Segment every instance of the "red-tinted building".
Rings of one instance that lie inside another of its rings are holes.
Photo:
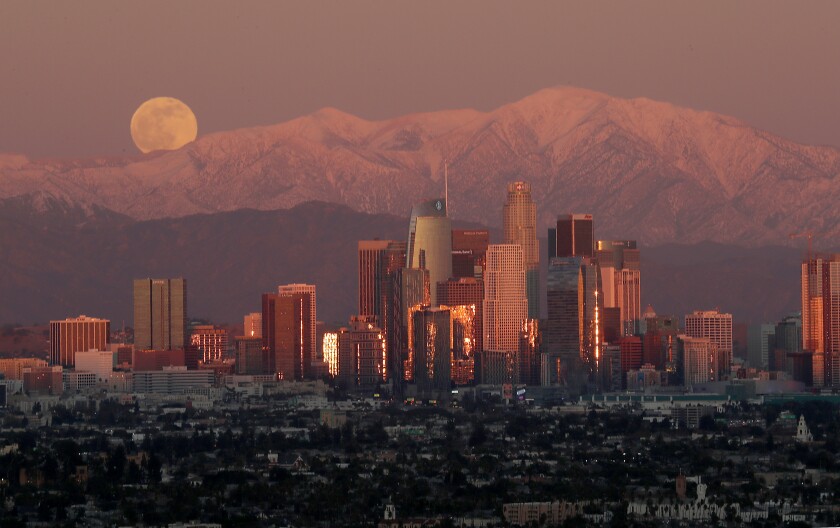
[[[36,367],[23,368],[23,387],[25,391],[31,394],[46,394],[59,395],[63,393],[63,367],[58,366]]]
[[[169,350],[134,350],[132,360],[132,370],[136,372],[157,371],[169,366],[187,366],[186,355],[185,348],[180,348]]]
[[[287,294],[262,294],[262,324],[263,346],[266,350],[271,372],[277,374],[280,379],[299,380],[310,377],[315,335],[314,328],[310,331],[311,314],[314,309],[312,295],[308,293],[300,292]]]
[[[452,276],[456,278],[469,277],[480,277],[486,265],[486,254],[489,243],[489,230],[474,230],[452,229]],[[476,273],[476,268],[483,270]],[[438,303],[443,304],[438,298]]]
[[[639,370],[643,363],[643,346],[641,337],[637,336],[628,336],[620,339],[618,342],[620,350],[620,358],[622,382],[622,388],[626,389],[626,374],[631,370]]]

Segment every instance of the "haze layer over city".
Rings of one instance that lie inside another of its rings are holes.
[[[10,2],[0,11],[0,526],[378,526],[834,526],[840,522],[840,113],[835,2],[726,2],[322,2]]]

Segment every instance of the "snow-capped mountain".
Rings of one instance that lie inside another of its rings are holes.
[[[67,203],[101,207],[141,220],[251,208],[264,210],[285,209],[313,199],[345,204],[359,211],[407,216],[413,201],[443,194],[444,159],[448,163],[450,211],[456,218],[499,226],[507,181],[522,180],[531,182],[541,227],[546,227],[561,213],[594,213],[598,238],[636,238],[647,244],[709,240],[752,245],[787,242],[788,233],[812,230],[824,246],[840,244],[840,150],[802,145],[754,128],[733,118],[644,99],[622,99],[576,88],[562,87],[547,89],[491,112],[459,110],[410,115],[375,123],[330,108],[278,125],[210,134],[177,151],[122,158],[78,160],[29,160],[19,155],[0,155],[0,199],[36,193]]]

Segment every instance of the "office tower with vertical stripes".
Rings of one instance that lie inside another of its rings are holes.
[[[64,367],[75,367],[75,355],[79,352],[86,352],[92,349],[104,352],[110,342],[110,321],[103,319],[93,318],[82,315],[76,318],[71,318],[50,322],[50,364],[55,365],[60,365]]]
[[[137,279],[133,281],[134,301],[134,330],[135,348],[139,349],[170,350],[187,346],[187,287],[186,280],[182,278],[174,279]]]

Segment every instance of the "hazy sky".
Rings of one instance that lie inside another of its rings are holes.
[[[199,133],[280,122],[329,105],[371,119],[422,111],[467,107],[488,110],[549,86],[567,83],[625,97],[642,96],[733,115],[757,126],[805,143],[840,145],[840,2],[702,1],[691,2],[428,1],[170,1],[116,1],[46,2],[5,0],[0,3],[0,152],[21,152],[34,157],[68,157],[136,153],[129,134],[129,119],[138,105],[152,96],[171,96],[184,100],[198,115]]]

